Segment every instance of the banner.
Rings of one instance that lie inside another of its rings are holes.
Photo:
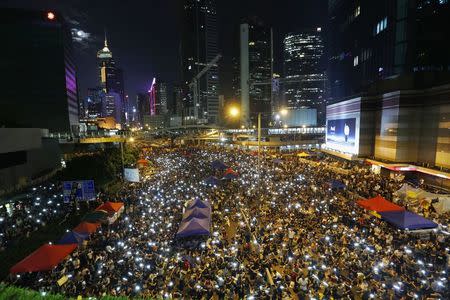
[[[63,181],[63,193],[64,203],[68,203],[72,201],[90,201],[95,200],[96,196],[95,192],[94,181],[92,180],[79,180],[75,181]]]
[[[124,168],[124,178],[126,181],[133,182],[140,182],[139,170],[136,168]]]

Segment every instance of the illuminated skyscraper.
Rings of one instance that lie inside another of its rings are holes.
[[[113,57],[112,53],[108,47],[108,42],[105,34],[104,47],[97,52],[99,79],[100,86],[103,90],[105,94],[110,94],[114,93],[119,95],[120,101],[115,100],[110,103],[104,103],[102,107],[111,107],[111,105],[119,105],[113,109],[118,112],[113,113],[116,119],[116,122],[120,123],[124,119],[125,111],[125,101],[124,88],[123,73],[122,69],[116,67]],[[105,116],[112,116],[112,114],[102,115]],[[108,109],[103,111],[103,113],[110,110]],[[114,95],[114,99],[117,97]],[[120,116],[120,118],[116,117]]]
[[[289,109],[308,108],[313,108],[317,109],[319,123],[324,123],[325,119],[325,108],[326,104],[325,97],[325,84],[326,80],[325,69],[323,62],[324,56],[324,44],[321,34],[321,28],[317,28],[312,30],[305,30],[299,33],[292,33],[286,35],[283,42],[284,54],[284,76],[285,78],[283,86],[284,105]]]
[[[182,77],[187,97],[185,102],[188,115],[193,116],[194,111],[193,106],[192,96],[188,91],[187,86],[192,80],[218,53],[218,35],[216,5],[215,0],[182,0],[181,43],[181,51]],[[216,123],[218,115],[218,109],[219,105],[218,100],[219,76],[217,67],[213,67],[200,78],[198,82],[199,89],[198,118],[200,122]]]

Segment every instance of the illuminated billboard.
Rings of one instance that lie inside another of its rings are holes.
[[[342,119],[328,119],[327,122],[326,139],[326,143],[327,147],[335,149],[341,151],[354,154],[358,154],[359,143],[358,138],[359,134],[359,130],[357,122],[357,118],[346,118]]]
[[[96,196],[95,192],[94,181],[92,180],[78,180],[74,181],[63,181],[63,193],[64,203],[68,203],[72,201],[90,201],[95,200]]]

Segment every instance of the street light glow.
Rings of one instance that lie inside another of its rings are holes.
[[[235,117],[239,116],[240,112],[238,108],[233,106],[233,108],[232,106],[229,110],[229,113],[231,117]]]

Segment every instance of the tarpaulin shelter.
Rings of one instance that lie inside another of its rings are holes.
[[[380,214],[382,218],[389,223],[401,229],[408,229],[410,230],[427,229],[435,228],[439,225],[421,216],[409,211],[388,211],[386,212],[381,212]]]
[[[228,168],[228,166],[221,161],[220,160],[216,160],[211,163],[211,167],[214,169],[220,170],[224,170]]]
[[[343,182],[336,180],[332,180],[330,183],[331,188],[334,190],[345,189],[346,187],[346,186]]]
[[[123,210],[124,204],[125,203],[119,202],[108,202],[110,201],[106,202],[95,209],[96,211],[101,210],[107,211],[109,213],[115,213],[121,211],[119,210]]]
[[[224,173],[224,175],[231,174],[233,174],[237,176],[239,174],[231,168],[228,168]]]
[[[86,214],[83,218],[82,221],[92,223],[106,222],[108,219],[108,212],[104,210],[96,210]]]
[[[81,244],[84,240],[88,238],[89,235],[85,233],[79,233],[71,231],[63,235],[63,237],[55,244]]]
[[[438,213],[444,213],[450,211],[450,197],[441,197],[443,198],[439,198],[438,202],[433,204],[433,206]]]
[[[15,265],[10,269],[10,273],[14,274],[17,273],[47,271],[52,269],[56,266],[63,260],[71,253],[72,253],[77,246],[77,244],[55,245],[45,244],[36,250],[28,256],[21,261]]]
[[[301,152],[296,155],[299,157],[309,157],[310,155],[308,153],[304,152]]]
[[[210,233],[209,224],[210,226],[210,221],[207,219],[202,219],[194,218],[186,222],[181,223],[181,224],[178,231],[176,235],[177,238],[182,238],[194,236],[198,236],[209,235]]]
[[[81,223],[73,229],[74,232],[81,233],[90,234],[96,232],[96,231],[100,225],[101,224],[95,223],[83,222]]]
[[[372,210],[377,212],[394,211],[402,211],[406,210],[404,208],[393,203],[385,199],[382,196],[378,195],[375,197],[370,199],[366,199],[357,201],[357,204],[368,210]]]
[[[220,180],[216,177],[215,176],[211,176],[207,178],[203,181],[207,184],[212,186],[216,186],[220,184]]]
[[[223,179],[229,179],[229,180],[237,178],[239,176],[235,173],[227,173],[229,174],[225,174],[223,177]]]
[[[211,207],[209,203],[205,201],[203,201],[197,198],[197,199],[194,200],[190,202],[187,209],[191,209],[196,207],[201,208],[206,208],[211,209]]]
[[[283,162],[282,159],[273,159],[272,162],[277,164],[281,164]]]
[[[190,220],[194,218],[203,219],[210,219],[211,215],[211,212],[209,208],[201,208],[195,207],[191,209],[185,211],[183,215],[182,222],[185,222]]]
[[[144,159],[139,159],[137,162],[138,165],[147,166],[148,166],[150,162],[148,161],[150,160]]]

